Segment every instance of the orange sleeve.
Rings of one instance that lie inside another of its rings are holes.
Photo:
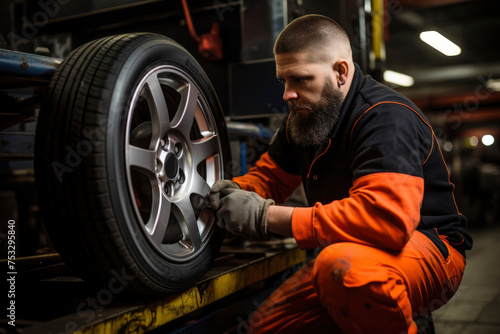
[[[336,242],[354,242],[380,248],[399,250],[403,248],[420,222],[420,209],[423,197],[424,183],[423,178],[399,173],[384,173],[368,174],[356,180],[347,198],[324,205],[318,202],[313,207],[305,208],[295,208],[292,217],[292,232],[300,248],[304,249],[323,247]]]
[[[264,198],[271,198],[278,204],[284,203],[285,201],[302,182],[300,175],[293,175],[286,172],[273,160],[266,151],[261,157],[254,167],[249,170],[245,175],[233,178],[233,181],[239,184],[242,189],[255,192]]]

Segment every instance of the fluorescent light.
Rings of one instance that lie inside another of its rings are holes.
[[[495,141],[493,136],[488,134],[482,137],[482,142],[485,146],[489,146],[493,144],[494,142]]]
[[[444,54],[448,56],[453,56],[460,55],[461,51],[460,47],[455,44],[445,37],[436,31],[425,31],[420,34],[420,39]]]
[[[490,89],[491,90],[496,91],[500,91],[500,79],[489,79],[486,83],[486,87]]]
[[[386,82],[390,82],[401,86],[408,87],[413,85],[414,84],[414,80],[411,76],[397,72],[389,70],[386,70],[383,75]]]

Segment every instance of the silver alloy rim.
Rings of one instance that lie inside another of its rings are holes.
[[[205,208],[206,196],[214,182],[222,177],[223,170],[221,145],[214,117],[205,98],[196,83],[184,72],[172,66],[165,65],[156,67],[144,76],[133,93],[131,106],[127,113],[127,126],[125,142],[125,159],[130,197],[138,221],[149,243],[165,258],[178,262],[189,261],[203,250],[211,236],[215,226],[212,212]]]

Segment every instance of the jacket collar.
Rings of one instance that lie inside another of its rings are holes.
[[[339,132],[342,127],[343,129],[343,124],[346,118],[348,118],[347,114],[350,114],[351,109],[356,96],[361,88],[364,82],[365,78],[363,73],[358,65],[354,62],[355,71],[349,92],[347,94],[343,104],[340,112],[339,119],[334,127],[331,132],[330,137],[333,141]],[[323,145],[328,145],[328,142],[325,144]]]

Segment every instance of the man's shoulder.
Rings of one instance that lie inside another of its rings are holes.
[[[412,101],[408,98],[402,94],[387,86],[379,82],[368,76],[365,79],[364,84],[358,92],[369,105],[374,105],[383,102],[396,102],[407,105],[413,107],[414,105]]]
[[[389,134],[397,130],[412,132],[417,131],[423,133],[428,133],[430,128],[429,122],[426,117],[422,112],[411,100],[399,93],[367,76],[364,83],[357,93],[356,101],[351,106],[350,116],[347,125],[348,136],[350,137],[362,129],[365,131],[373,131],[377,130]]]
[[[400,93],[368,76],[366,76],[363,84],[358,91],[355,101],[351,107],[351,122],[355,122],[365,114],[373,111],[377,111],[377,117],[392,117],[402,119],[408,118],[409,119],[417,118],[427,122],[426,118],[422,111],[408,98]]]

